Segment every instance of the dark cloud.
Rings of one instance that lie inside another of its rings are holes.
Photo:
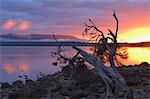
[[[149,21],[148,17],[147,17],[143,19],[142,20],[143,16],[149,16],[150,14],[150,0],[1,0],[1,10],[0,8],[1,14],[1,19],[0,24],[3,24],[6,20],[10,19],[19,20],[25,20],[29,21],[32,25],[31,29],[27,32],[34,33],[47,33],[51,32],[62,33],[68,33],[81,32],[82,28],[82,24],[87,21],[88,18],[92,18],[97,24],[100,23],[102,27],[111,26],[112,22],[114,22],[111,16],[112,16],[113,10],[116,10],[121,22],[125,22],[123,23],[126,24],[129,22],[133,22],[137,23],[139,22],[132,21],[139,17],[143,23],[148,20]],[[126,25],[122,25],[122,27],[124,26]],[[3,29],[2,32],[4,32]],[[125,26],[128,27],[130,26]]]

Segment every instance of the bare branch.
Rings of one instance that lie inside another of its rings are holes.
[[[113,16],[115,17],[116,23],[116,29],[115,36],[117,37],[118,30],[118,26],[119,24],[118,19],[115,13],[115,10]]]
[[[113,32],[109,29],[108,28],[109,34],[107,34],[112,36],[115,41],[116,37]]]

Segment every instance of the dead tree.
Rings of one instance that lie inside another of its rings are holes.
[[[88,34],[88,33],[94,37],[91,38],[95,38],[98,44],[102,44],[103,46],[101,54],[105,54],[103,53],[106,52],[108,53],[108,55],[110,66],[105,66],[102,59],[102,55],[95,56],[90,54],[86,52],[81,49],[74,46],[73,48],[77,50],[84,58],[84,60],[91,64],[98,72],[99,75],[104,82],[106,86],[107,89],[106,94],[106,98],[109,97],[111,97],[115,95],[119,94],[120,91],[125,92],[127,92],[123,94],[125,95],[124,98],[128,96],[129,95],[126,95],[128,92],[129,91],[125,80],[119,73],[115,65],[114,59],[115,53],[116,55],[116,50],[118,46],[117,40],[118,28],[118,18],[116,16],[115,11],[113,15],[116,21],[116,31],[114,33],[109,29],[108,28],[109,33],[105,38],[105,36],[103,32],[89,19],[90,25],[85,24],[85,33]],[[108,41],[111,41],[111,43],[110,45]]]

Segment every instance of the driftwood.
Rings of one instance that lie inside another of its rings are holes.
[[[72,47],[78,51],[72,58],[68,58],[61,54],[63,51],[60,45],[57,52],[53,52],[52,55],[57,58],[57,62],[53,62],[56,66],[58,61],[60,63],[68,63],[69,66],[71,66],[71,74],[70,81],[72,81],[72,77],[74,73],[74,67],[76,63],[81,63],[85,61],[86,61],[90,64],[96,69],[98,73],[100,78],[102,79],[105,84],[106,88],[106,95],[105,93],[106,98],[113,97],[115,98],[115,96],[119,95],[120,92],[124,94],[122,97],[123,98],[132,99],[131,93],[128,88],[125,80],[120,74],[117,69],[114,61],[115,59],[115,55],[120,55],[116,52],[118,45],[117,41],[118,27],[118,19],[116,16],[115,11],[113,15],[116,21],[116,31],[113,33],[109,28],[108,30],[109,34],[105,37],[104,33],[99,29],[97,27],[91,19],[89,19],[91,25],[89,25],[85,24],[85,31],[84,31],[87,36],[90,31],[90,34],[88,35],[92,35],[91,39],[88,41],[92,41],[92,39],[95,39],[95,43],[97,43],[102,45],[104,46],[99,46],[98,49],[96,47],[94,53],[98,54],[96,55],[94,55],[90,54],[83,50],[74,46]],[[111,66],[105,66],[103,59],[103,54],[104,56],[107,52],[108,61],[110,65]],[[110,45],[107,41],[111,41],[111,47]],[[80,53],[82,57],[78,56]],[[80,59],[84,61],[79,61]],[[55,36],[54,37],[56,40]]]
[[[97,40],[99,44],[100,43],[104,45],[103,48],[103,49],[104,50],[98,49],[102,51],[101,54],[105,54],[103,53],[106,52],[108,53],[108,57],[110,65],[111,66],[105,66],[103,62],[102,57],[100,54],[96,56],[90,54],[86,52],[81,49],[74,46],[72,47],[75,49],[84,57],[84,60],[91,64],[98,72],[99,76],[103,80],[105,84],[107,89],[106,94],[106,98],[110,97],[114,97],[112,96],[119,94],[120,91],[125,92],[124,95],[125,95],[124,98],[127,98],[129,95],[129,90],[126,83],[125,79],[120,75],[115,65],[114,59],[115,53],[116,55],[116,50],[118,46],[116,45],[118,44],[117,42],[118,24],[118,18],[116,16],[115,11],[113,15],[116,21],[116,30],[114,34],[110,29],[108,29],[109,33],[107,37],[105,37],[103,32],[97,28],[95,24],[89,19],[89,20],[92,25],[89,25],[85,24],[85,32],[86,34],[90,31],[92,30],[92,33],[89,34],[92,35],[94,34],[95,35],[91,38],[96,38],[96,42]],[[109,39],[112,43],[111,47],[110,45],[109,47],[108,41]]]

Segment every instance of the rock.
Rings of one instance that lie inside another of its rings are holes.
[[[124,98],[125,92],[124,91],[120,91],[120,93],[119,91],[115,97],[118,98]]]
[[[28,79],[24,82],[29,86],[34,86],[35,84],[36,83],[32,80]]]
[[[105,87],[101,87],[98,91],[98,93],[103,94],[101,93],[105,93],[106,89]]]
[[[88,95],[86,99],[98,99],[93,95]]]
[[[59,90],[61,91],[59,91],[61,95],[65,96],[69,96],[70,92],[75,91],[73,90],[78,90],[80,88],[78,87],[77,87],[73,81],[74,80],[65,80],[65,83],[63,80],[59,81],[60,83],[61,81],[62,89]]]
[[[9,95],[9,92],[14,93],[14,97],[20,96],[22,99],[21,94],[25,98],[29,98],[42,97],[48,99],[77,99],[81,98],[88,99],[104,99],[106,90],[106,86],[105,85],[95,70],[88,70],[86,66],[86,65],[81,64],[83,65],[76,65],[72,71],[70,66],[68,66],[64,67],[61,72],[58,72],[54,74],[41,76],[37,81],[35,81],[28,79],[26,81],[24,86],[23,82],[20,80],[16,80],[18,81],[13,82],[13,86],[12,86],[7,83],[5,83],[1,84],[1,90],[5,89],[4,90],[4,93],[8,93]],[[149,78],[150,76],[149,72],[150,70],[150,66],[148,63],[144,62],[139,65],[135,66],[129,66],[117,67],[119,68],[118,70],[123,76],[127,82],[129,89],[131,88],[133,90],[133,94],[132,93],[128,95],[128,92],[122,91],[119,90],[119,92],[115,94],[113,99],[121,99],[121,98],[126,96],[127,98],[128,99],[133,99],[133,95],[134,97],[135,98],[148,99],[149,97],[149,88],[150,82]],[[71,79],[71,73],[73,73],[73,77]],[[112,85],[111,87],[114,92]],[[18,87],[13,87],[16,86]],[[10,92],[13,91],[15,92]]]
[[[115,99],[135,99],[133,97],[133,93],[131,89],[125,90],[119,89],[121,90],[117,90],[119,91],[114,95]]]
[[[30,96],[35,97],[39,97],[44,96],[48,94],[48,91],[45,89],[41,87],[38,87],[33,89],[32,90],[31,94],[33,94]]]
[[[23,82],[20,80],[18,80],[14,82],[13,83],[12,85],[16,87],[20,87],[19,88],[23,86]]]
[[[59,92],[60,95],[65,96],[69,96],[71,91],[67,88],[63,87],[65,88],[62,88]]]
[[[71,68],[68,64],[68,66],[63,67],[62,72],[63,76],[66,77],[70,76],[71,72]]]
[[[67,88],[71,91],[78,90],[79,88],[79,87],[75,85],[72,81],[69,80],[64,86],[63,84],[63,87]]]
[[[133,91],[131,89],[128,91],[127,98],[128,99],[134,99],[133,95]]]
[[[89,82],[81,82],[83,83],[79,83],[78,85],[80,89],[84,90],[89,86]]]
[[[84,94],[86,93],[81,90],[74,90],[76,91],[72,91],[69,96],[71,98],[82,98],[87,96],[87,94]]]
[[[138,88],[134,88],[133,91],[134,99],[146,99],[144,95],[144,93],[143,89]],[[148,98],[147,97],[147,99],[148,99]]]
[[[150,97],[150,93],[149,95],[150,91],[150,86],[147,88],[146,88],[143,90],[144,94],[145,97],[148,98]]]
[[[67,98],[65,98],[65,96],[60,95],[59,92],[52,93],[48,96],[48,98],[45,99],[67,99]],[[66,96],[66,97],[68,97]],[[70,99],[68,98],[68,99]]]
[[[129,77],[125,78],[125,79],[127,83],[127,85],[132,86],[138,85],[138,84],[137,80],[133,77]]]
[[[80,65],[74,69],[73,76],[73,80],[74,78],[77,82],[77,85],[83,90],[85,90],[90,84],[95,83],[100,81],[100,78],[93,73],[92,70],[87,70],[89,69],[85,66],[87,65],[81,65],[80,67]]]
[[[150,86],[150,81],[145,81],[144,83],[143,81],[143,86]]]
[[[89,97],[89,95],[92,96],[90,95],[97,97],[101,97],[103,95],[97,92],[93,93],[94,92],[90,93],[87,93]]]
[[[106,86],[102,83],[96,83],[89,85],[89,86],[86,90],[86,92],[98,92],[98,91],[102,92],[103,89],[104,91],[104,86]]]
[[[8,83],[2,83],[1,88],[4,89],[8,88],[12,88],[12,86]]]
[[[140,63],[142,64],[138,64],[141,66],[149,66],[149,63],[145,62]]]
[[[62,87],[63,86],[59,83],[58,83],[54,86],[55,87],[51,89],[51,92],[55,92],[59,91]]]
[[[124,77],[130,77],[134,75],[136,73],[132,71],[121,71],[120,74]]]
[[[57,66],[59,64],[56,62],[51,63],[55,66]]]

